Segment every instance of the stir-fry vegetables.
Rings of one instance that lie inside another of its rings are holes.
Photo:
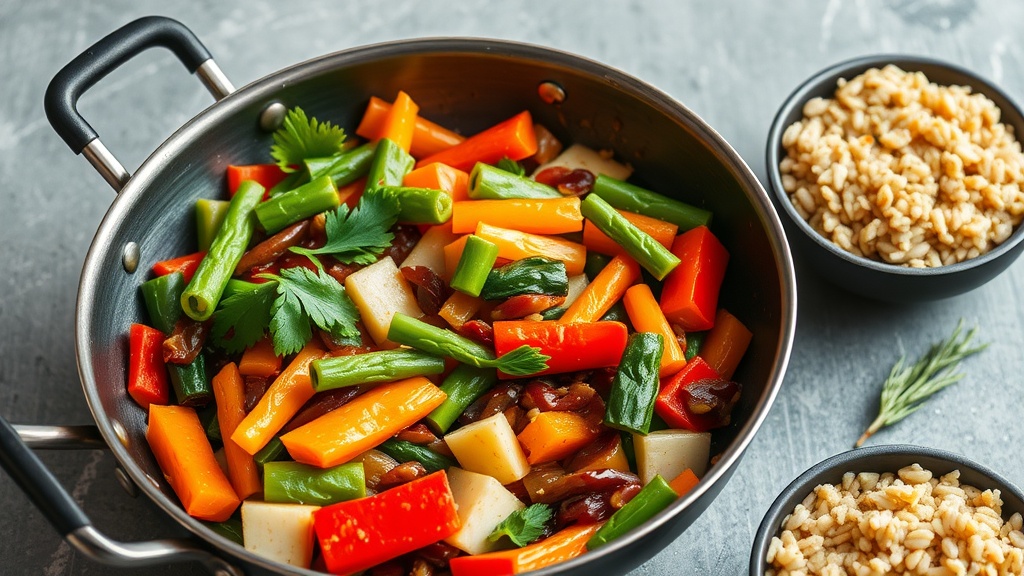
[[[732,379],[753,336],[740,319],[717,306],[729,253],[708,227],[711,213],[626,182],[633,168],[579,143],[566,148],[525,111],[467,138],[422,117],[413,95],[399,92],[393,104],[373,97],[352,139],[342,127],[291,109],[263,164],[228,167],[224,193],[195,203],[196,236],[194,253],[167,256],[140,287],[150,323],[130,326],[127,393],[150,414],[147,438],[159,465],[188,513],[260,555],[284,563],[343,575],[371,568],[390,573],[514,574],[567,560],[622,536],[698,485],[710,462],[711,430],[729,426],[743,387]]]

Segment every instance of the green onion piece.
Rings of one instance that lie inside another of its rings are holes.
[[[652,481],[641,489],[634,498],[614,513],[602,527],[591,537],[586,546],[588,550],[593,550],[623,535],[634,528],[639,526],[674,502],[678,496],[660,475],[656,475]]]
[[[473,199],[558,198],[563,197],[561,193],[549,186],[490,165],[478,162],[471,171],[468,184],[468,196]]]
[[[383,186],[401,186],[404,176],[414,167],[415,159],[393,141],[387,138],[383,138],[377,144],[375,154],[367,175],[367,191],[375,190]]]
[[[337,187],[342,187],[355,181],[368,173],[375,154],[376,147],[375,143],[367,143],[333,156],[320,158],[311,158],[304,160],[306,171],[309,175],[310,180],[314,180],[322,176],[330,176]]]
[[[200,263],[193,277],[182,293],[180,301],[181,307],[188,316],[195,320],[203,321],[209,318],[215,310],[227,283],[231,278],[238,263],[247,248],[255,227],[251,214],[256,206],[261,202],[265,191],[262,186],[250,180],[242,182],[232,199],[224,220],[213,241],[209,250]]]
[[[261,472],[266,464],[270,462],[286,460],[290,460],[290,456],[286,450],[284,445],[279,436],[274,436],[268,443],[253,456],[254,460]]]
[[[680,259],[648,234],[644,232],[630,222],[599,196],[590,193],[581,205],[581,213],[587,218],[600,230],[620,245],[633,258],[660,281],[680,263]]]
[[[710,223],[712,216],[711,212],[667,197],[649,190],[603,175],[597,175],[592,192],[606,201],[615,208],[641,214],[676,224],[681,232]]]
[[[478,368],[460,363],[445,379],[439,388],[447,394],[447,398],[424,419],[426,423],[436,434],[444,434],[464,411],[471,404],[497,383],[497,376],[494,369]]]
[[[519,294],[540,294],[558,296],[566,296],[569,292],[569,286],[565,263],[559,260],[535,256],[511,262],[495,269],[490,270],[485,283],[479,295],[486,300],[502,300]]]
[[[450,286],[455,289],[474,297],[479,296],[487,281],[490,273],[499,253],[498,245],[475,235],[471,235],[467,237],[464,249],[453,274]]]
[[[686,332],[686,348],[684,352],[684,358],[688,361],[699,354],[699,351],[707,335],[707,331],[703,331],[699,332]]]
[[[275,233],[294,223],[325,211],[337,208],[340,203],[337,193],[337,189],[329,176],[323,176],[300,187],[274,197],[258,205],[255,209],[256,216],[264,230],[269,234]]]
[[[361,462],[352,462],[325,469],[296,462],[267,462],[264,466],[264,500],[268,502],[291,503],[326,506],[335,503],[364,497],[366,493],[364,470]]]
[[[649,432],[659,387],[659,372],[665,339],[661,334],[646,332],[638,332],[630,335],[617,370],[612,382],[605,413],[604,423],[613,428],[645,435]]]
[[[179,271],[163,276],[159,276],[143,283],[140,287],[148,314],[152,326],[168,335],[172,333],[176,324],[182,313],[181,296],[185,288],[184,276]]]
[[[420,188],[396,186],[383,186],[378,189],[383,193],[390,195],[397,201],[399,208],[397,220],[402,223],[417,224],[443,224],[451,218],[452,212],[452,198],[450,194],[442,190],[427,188]]]
[[[311,363],[310,376],[314,390],[318,392],[342,387],[382,382],[389,382],[411,377],[443,373],[444,369],[444,360],[440,357],[415,350],[401,349],[393,349],[365,353],[356,355],[325,358]]]
[[[198,199],[195,205],[195,213],[197,234],[198,251],[208,251],[227,213],[230,202],[218,200]]]
[[[391,438],[378,445],[377,449],[401,463],[416,461],[423,465],[429,474],[456,465],[455,461],[424,446],[417,445],[407,441]]]

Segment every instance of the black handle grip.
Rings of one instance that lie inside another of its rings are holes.
[[[20,438],[18,434],[7,420],[0,416],[0,465],[14,480],[46,518],[62,536],[91,523],[80,507],[39,459]]]
[[[205,47],[188,28],[176,20],[158,16],[148,16],[129,23],[100,40],[61,69],[51,81],[45,93],[44,102],[45,114],[54,129],[76,154],[80,154],[88,143],[97,138],[97,133],[77,111],[77,102],[81,95],[98,81],[127,61],[149,48],[160,46],[170,49],[182,62],[190,73],[194,73],[202,63],[210,59],[211,55]]]

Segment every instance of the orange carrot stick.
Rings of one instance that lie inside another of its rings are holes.
[[[272,338],[264,337],[252,346],[245,350],[239,362],[238,369],[242,376],[257,376],[266,378],[275,375],[281,370],[282,358],[277,356],[274,352]]]
[[[687,468],[668,484],[679,496],[682,496],[688,492],[697,485],[699,479],[691,469]]]
[[[387,138],[393,141],[406,152],[410,150],[414,135],[415,121],[418,116],[419,107],[406,92],[400,91],[386,115],[381,129],[380,138]]]
[[[416,164],[417,168],[436,162],[441,162],[458,169],[468,171],[478,162],[493,164],[505,157],[515,160],[520,160],[534,154],[537,150],[537,143],[531,116],[527,110],[517,115],[469,138],[460,144],[422,159]]]
[[[641,278],[640,267],[633,259],[626,255],[618,255],[609,262],[569,307],[558,322],[563,323],[586,322],[594,322],[600,319],[625,293],[628,288]]]
[[[577,232],[584,228],[583,217],[580,211],[580,200],[576,197],[549,199],[511,199],[466,201],[453,203],[452,225],[454,233],[473,233],[480,222],[499,227],[535,234],[559,234]]]
[[[455,329],[458,330],[480,310],[484,303],[482,299],[468,295],[462,292],[455,291],[446,301],[442,306],[439,315]]]
[[[419,158],[430,156],[459,144],[465,140],[463,136],[418,116],[415,122],[415,129],[410,151],[413,156]],[[384,120],[392,105],[377,97],[371,97],[368,106],[360,123],[356,130],[356,134],[370,140],[376,140],[380,138]]]
[[[592,442],[597,437],[585,419],[576,412],[558,411],[548,411],[541,413],[524,428],[517,437],[531,465],[563,459],[571,455]]]
[[[576,524],[562,529],[551,536],[540,541],[521,548],[499,551],[476,555],[466,555],[453,558],[449,565],[453,576],[472,576],[504,574],[517,574],[540,569],[547,566],[569,560],[587,552],[586,543],[604,523]]]
[[[295,357],[274,381],[259,402],[238,426],[230,438],[249,454],[254,454],[266,445],[315,393],[309,377],[309,363],[325,356],[324,351],[313,338]]]
[[[229,518],[241,502],[217,462],[204,430],[193,408],[150,404],[149,421],[146,437],[159,466],[187,513],[192,516],[207,521],[220,522]]]
[[[752,338],[752,333],[734,316],[724,309],[720,309],[716,316],[715,323],[700,348],[699,355],[726,380],[731,379]]]
[[[655,218],[622,210],[618,210],[628,221],[670,250],[678,230],[678,226]],[[620,245],[605,234],[588,220],[585,224],[583,230],[583,243],[588,249],[598,253],[615,256],[626,252]]]
[[[281,440],[292,457],[297,461],[325,468],[346,462],[357,455],[374,447],[424,417],[444,401],[447,395],[423,376],[376,386],[347,403],[307,424],[281,436]]]
[[[650,288],[647,284],[641,283],[628,288],[623,297],[623,303],[632,324],[637,332],[654,332],[662,335],[664,340],[664,348],[659,373],[659,377],[663,378],[674,374],[683,368],[687,362],[684,353],[672,328],[662,311]]]
[[[476,230],[476,235],[499,246],[498,257],[510,260],[518,260],[532,256],[540,256],[563,261],[566,267],[567,276],[573,276],[583,273],[586,257],[586,249],[583,245],[560,238],[532,234],[493,226],[480,222]]]
[[[366,183],[366,178],[364,177],[353,182],[338,189],[339,202],[345,204],[350,210],[355,208],[365,189]]]
[[[439,189],[448,192],[455,202],[469,200],[468,190],[469,174],[441,163],[432,163],[407,173],[403,180],[403,186],[407,187]]]
[[[234,363],[229,363],[210,381],[214,393],[221,436],[224,440],[224,451],[228,466],[228,475],[238,498],[243,500],[252,495],[262,491],[261,479],[253,456],[240,448],[230,437],[245,416],[245,394],[243,380],[238,368]]]

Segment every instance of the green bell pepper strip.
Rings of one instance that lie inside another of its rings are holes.
[[[535,256],[511,262],[495,269],[490,270],[483,288],[478,295],[486,300],[500,300],[520,294],[540,294],[556,296],[568,296],[568,278],[564,261]]]
[[[450,194],[442,190],[427,188],[421,188],[397,186],[383,186],[378,189],[383,193],[389,195],[397,201],[399,208],[397,219],[398,222],[410,224],[429,224],[436,225],[445,223],[451,218],[453,205],[452,198]]]
[[[377,144],[375,153],[367,175],[366,191],[375,190],[384,186],[401,186],[404,176],[411,171],[415,163],[413,157],[393,141],[387,138],[382,138]]]
[[[264,500],[268,502],[291,503],[326,506],[334,503],[366,497],[366,489],[363,465],[359,462],[352,462],[324,469],[302,463],[277,461],[264,463]]]
[[[471,171],[468,184],[468,196],[473,199],[504,199],[527,198],[541,199],[546,198],[559,198],[564,197],[556,189],[523,176],[518,175],[487,164],[478,162]]]
[[[242,182],[232,199],[224,220],[213,241],[209,250],[200,263],[193,277],[181,295],[180,304],[185,313],[194,320],[202,321],[208,319],[215,310],[227,283],[231,278],[238,263],[247,248],[255,227],[255,222],[252,216],[253,209],[261,202],[265,191],[262,186],[252,181],[248,180]]]
[[[186,284],[182,273],[175,272],[163,276],[159,276],[143,283],[140,288],[149,317],[152,326],[167,335],[172,333],[176,324],[182,313],[180,300]]]
[[[630,335],[617,370],[612,382],[605,413],[604,423],[612,428],[646,435],[649,431],[654,411],[654,405],[659,389],[659,372],[665,339],[661,334],[646,332],[638,332]]]
[[[568,309],[568,307],[564,306],[557,306],[544,311],[540,313],[543,320],[557,320],[561,318]]]
[[[220,200],[198,199],[195,205],[198,251],[208,251],[227,213],[230,202]]]
[[[293,190],[271,198],[255,207],[255,214],[260,224],[268,234],[273,234],[296,222],[300,221],[325,211],[337,208],[340,203],[335,185],[329,176],[323,176]]]
[[[269,462],[280,461],[291,461],[290,456],[286,450],[284,445],[279,436],[274,436],[268,443],[253,456],[255,462],[261,474],[264,466]]]
[[[642,524],[675,501],[678,495],[659,474],[652,481],[641,489],[634,498],[613,514],[607,521],[588,541],[586,545],[588,550],[593,550],[623,535],[634,528]]]
[[[630,222],[609,204],[597,195],[591,194],[581,203],[581,213],[600,230],[616,242],[645,269],[661,281],[681,260],[656,240]]]
[[[186,406],[201,406],[210,402],[213,398],[212,387],[206,373],[204,354],[200,353],[193,362],[187,365],[168,364],[170,379],[177,398],[178,404]]]
[[[584,271],[589,281],[593,281],[593,280],[607,264],[611,261],[612,257],[592,251],[588,250],[586,256]]]
[[[492,369],[478,368],[460,363],[445,379],[439,388],[447,394],[447,398],[441,404],[425,417],[425,422],[436,434],[444,434],[464,411],[471,404],[497,383],[497,373]]]
[[[702,331],[698,332],[686,332],[686,348],[684,351],[684,356],[687,361],[698,355],[701,347],[707,335],[707,331]]]
[[[201,521],[201,523],[219,535],[244,547],[244,539],[241,519],[234,516],[225,521],[220,522]]]
[[[455,461],[428,448],[407,441],[391,438],[378,445],[376,448],[401,463],[416,461],[424,466],[429,474],[456,465]]]
[[[615,208],[645,215],[675,224],[679,227],[679,233],[710,223],[712,216],[711,212],[667,197],[652,191],[603,175],[598,175],[591,192],[606,201]]]
[[[454,271],[450,285],[454,289],[474,297],[479,296],[487,281],[498,256],[499,250],[497,245],[489,241],[471,234],[467,239],[461,256]]]
[[[390,382],[415,376],[422,376],[443,373],[445,366],[443,358],[416,350],[402,349],[390,349],[349,356],[331,357],[313,361],[309,371],[313,389],[318,392],[343,387],[382,382]]]
[[[330,176],[337,187],[342,187],[355,181],[368,173],[374,157],[376,148],[375,143],[367,143],[333,156],[321,158],[311,158],[304,160],[306,170],[311,181],[325,175]]]

